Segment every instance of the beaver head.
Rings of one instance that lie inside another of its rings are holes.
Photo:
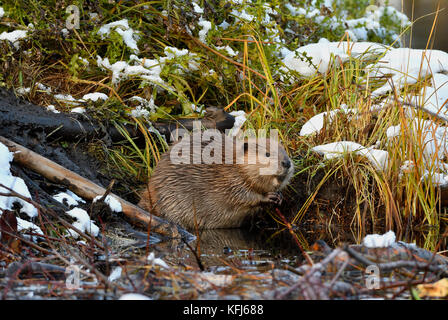
[[[254,183],[259,186],[260,191],[268,192],[281,190],[288,184],[294,173],[294,166],[292,162],[281,143],[274,139],[266,138],[250,138],[238,143],[237,141],[237,150],[242,147],[243,156],[236,159],[243,159],[243,164],[239,163],[246,175],[257,179],[259,183]]]

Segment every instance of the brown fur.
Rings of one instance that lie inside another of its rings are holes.
[[[293,165],[283,147],[279,144],[275,151],[270,150],[271,139],[266,139],[266,150],[262,150],[262,160],[257,152],[249,148],[243,149],[248,146],[242,142],[237,143],[235,139],[220,134],[217,138],[224,139],[233,145],[232,163],[212,164],[199,163],[183,164],[174,164],[170,157],[170,151],[164,154],[154,170],[146,190],[142,194],[139,206],[149,211],[190,229],[198,228],[203,229],[240,227],[247,216],[253,214],[259,210],[263,204],[276,202],[278,198],[278,193],[289,181],[293,172]],[[268,167],[263,160],[275,161],[278,165],[277,170],[268,175],[261,175],[259,169]],[[179,143],[191,147],[193,143],[185,138],[171,148],[180,147]],[[210,145],[209,141],[201,143],[201,152]],[[281,164],[282,161],[288,162],[292,165],[288,169]],[[225,159],[226,151],[222,148],[222,159]],[[190,151],[189,155],[191,162],[194,153]],[[240,156],[234,151],[238,148],[241,152]],[[237,159],[245,161],[241,164],[237,164]],[[257,150],[264,147],[257,144]],[[255,161],[250,165],[249,160]],[[268,159],[266,152],[270,153]],[[246,140],[247,143],[254,140]]]

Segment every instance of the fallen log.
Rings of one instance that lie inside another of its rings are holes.
[[[28,130],[36,130],[42,132],[54,139],[60,138],[66,141],[77,141],[80,139],[102,139],[106,137],[112,141],[116,142],[124,139],[122,133],[115,126],[102,123],[84,114],[70,113],[54,113],[42,107],[20,99],[16,98],[13,93],[0,88],[0,122],[3,128],[7,128],[4,133],[0,128],[0,133],[8,137],[12,127],[15,131],[20,132]],[[205,128],[223,130],[232,128],[235,121],[234,117],[220,108],[212,107],[208,107],[203,118],[191,118],[164,120],[153,123],[153,125],[170,143],[172,135],[176,129],[182,128],[192,131],[194,121],[201,121],[201,126]],[[144,138],[137,126],[132,124],[124,124],[123,127],[133,139]]]
[[[7,146],[10,151],[14,153],[14,162],[26,167],[35,172],[56,183],[63,185],[76,194],[81,197],[92,201],[95,197],[100,196],[106,193],[106,189],[75,173],[44,157],[12,141],[0,136],[0,142]],[[153,215],[116,195],[111,193],[121,204],[123,213],[133,222],[144,226],[155,232],[171,238],[183,238],[187,241],[194,239],[194,236],[179,226],[161,218]]]

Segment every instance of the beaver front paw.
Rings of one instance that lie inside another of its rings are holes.
[[[272,204],[279,205],[282,203],[283,197],[281,192],[269,192],[266,196],[266,203],[270,203]]]

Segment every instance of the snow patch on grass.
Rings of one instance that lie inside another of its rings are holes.
[[[67,214],[76,219],[76,221],[72,223],[73,226],[83,232],[86,232],[95,237],[99,235],[99,228],[91,220],[88,213],[84,210],[79,208],[74,208],[71,210],[66,212]],[[79,239],[79,234],[72,229],[68,229],[67,231],[69,235],[76,239]]]
[[[371,234],[366,236],[363,240],[363,245],[369,248],[386,248],[391,246],[395,243],[396,237],[394,231],[390,231],[382,235],[376,234]]]
[[[112,30],[116,32],[123,37],[123,42],[134,52],[138,54],[139,50],[137,44],[140,37],[135,30],[129,27],[128,19],[123,19],[118,21],[112,22],[102,26],[97,33],[103,38],[109,35]]]
[[[122,212],[122,206],[119,200],[116,198],[108,194],[104,200],[104,201],[110,208],[113,212]],[[102,198],[102,196],[98,196],[93,199],[93,203],[97,202],[98,200]]]
[[[15,30],[11,32],[2,32],[0,35],[0,40],[6,40],[12,42],[15,48],[18,49],[20,48],[20,44],[19,40],[23,39],[27,37],[27,31],[25,30]]]

